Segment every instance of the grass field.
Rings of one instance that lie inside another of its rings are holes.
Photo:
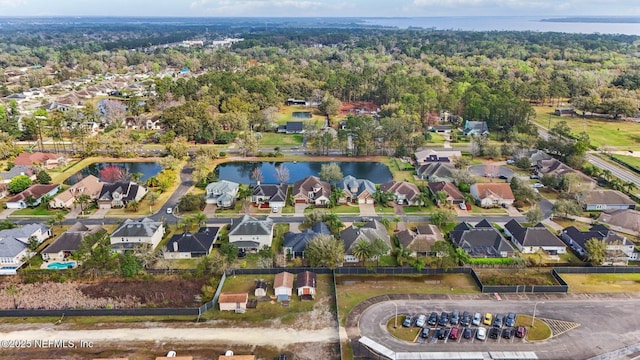
[[[627,292],[640,292],[640,274],[561,274],[562,278],[569,284],[569,292],[576,293],[604,293]]]
[[[640,169],[640,157],[629,156],[623,155],[614,154],[613,157],[625,163]]]
[[[551,337],[552,333],[550,328],[547,324],[540,320],[536,318],[533,327],[531,327],[532,317],[528,315],[518,314],[517,317],[515,326],[525,326],[527,329],[527,334],[526,339],[529,341],[539,341],[547,339]]]
[[[632,122],[617,120],[599,119],[575,117],[559,117],[552,114],[554,108],[546,106],[534,107],[536,114],[535,122],[546,128],[551,128],[561,121],[566,121],[568,125],[576,135],[584,131],[588,133],[590,137],[592,145],[602,148],[609,147],[620,147],[626,149],[640,149],[640,124]]]
[[[476,293],[479,291],[476,285],[470,276],[465,274],[448,274],[444,275],[435,275],[431,276],[421,275],[390,276],[384,275],[354,276],[347,276],[341,275],[336,277],[338,294],[339,316],[341,324],[344,324],[346,318],[349,313],[356,305],[365,300],[379,295],[392,294],[425,294]]]
[[[303,136],[302,134],[289,134],[267,133],[261,133],[262,137],[259,142],[260,146],[281,146],[279,147],[288,146],[299,146],[302,144]]]
[[[387,329],[390,334],[399,339],[409,342],[415,342],[415,338],[416,339],[421,328],[413,326],[408,328],[401,326],[407,315],[399,315],[397,318],[397,324],[396,321],[396,317],[392,317],[387,323]]]

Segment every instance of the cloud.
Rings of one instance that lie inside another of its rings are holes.
[[[354,7],[347,3],[334,3],[326,1],[301,0],[218,0],[214,1],[206,0],[193,1],[191,9],[194,9],[194,4],[201,5],[200,3],[208,3],[204,10],[209,15],[229,15],[236,16],[240,15],[253,16],[283,16],[300,15],[295,11],[313,11],[310,15],[324,15],[320,12],[327,11],[336,11]]]
[[[26,0],[0,0],[0,7],[18,7],[24,5],[26,5]]]
[[[195,8],[201,7],[209,3],[209,0],[197,0],[199,1],[194,1],[190,4],[190,8],[193,9],[197,9]]]

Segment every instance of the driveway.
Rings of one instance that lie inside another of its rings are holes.
[[[17,210],[18,209],[6,209],[1,212],[0,213],[0,219],[7,219],[11,214]]]
[[[373,204],[357,204],[359,205],[360,215],[363,216],[376,216],[375,205]]]
[[[106,215],[110,209],[98,208],[95,213],[92,214],[87,218],[92,219],[104,219]]]
[[[513,206],[509,206],[506,210],[509,216],[517,217],[522,215],[517,209],[517,208]]]
[[[304,216],[304,211],[309,205],[310,204],[302,203],[296,203],[294,207],[295,208],[294,212],[295,216]]]

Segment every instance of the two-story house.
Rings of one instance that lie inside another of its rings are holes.
[[[111,234],[110,239],[112,250],[119,253],[123,253],[128,250],[133,250],[139,246],[145,245],[154,250],[160,242],[165,232],[164,223],[160,221],[155,221],[149,218],[141,219],[127,219]]]
[[[230,208],[234,206],[237,196],[239,188],[239,184],[237,183],[225,180],[220,180],[220,181],[211,183],[207,185],[205,190],[206,194],[205,196],[207,204],[214,204],[218,207],[223,208]]]

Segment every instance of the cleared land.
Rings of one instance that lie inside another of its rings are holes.
[[[640,274],[561,274],[562,278],[568,283],[570,292],[575,293],[603,293],[626,292],[640,292]]]

